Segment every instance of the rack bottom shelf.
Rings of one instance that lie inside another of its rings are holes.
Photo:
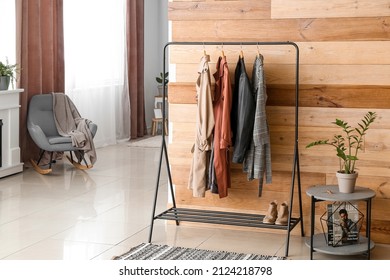
[[[154,219],[174,220],[179,222],[182,221],[190,222],[207,223],[226,225],[239,226],[262,228],[283,229],[288,231],[288,225],[283,225],[267,224],[262,222],[265,215],[250,214],[246,213],[228,212],[216,211],[208,210],[204,210],[181,208],[171,208],[155,216]],[[301,220],[301,218],[290,218],[290,232]]]
[[[315,234],[313,237],[313,251],[319,252],[327,254],[338,255],[357,255],[367,253],[368,247],[368,239],[363,236],[359,236],[359,240],[357,244],[341,246],[335,247],[327,245],[323,234]],[[310,249],[310,237],[306,237],[305,243]],[[371,239],[370,244],[370,250],[374,249],[375,244]]]

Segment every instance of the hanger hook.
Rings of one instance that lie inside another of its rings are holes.
[[[258,57],[260,57],[260,53],[259,46],[258,42],[256,43],[257,49],[257,53]]]

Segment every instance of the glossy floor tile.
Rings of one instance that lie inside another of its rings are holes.
[[[129,147],[128,142],[97,149],[98,159],[94,167],[86,172],[77,170],[66,160],[57,162],[54,166],[52,174],[44,176],[39,174],[27,165],[22,173],[0,179],[0,259],[7,260],[108,260],[127,251],[140,243],[148,241],[160,152],[160,148]],[[173,222],[157,220],[154,224],[152,243],[195,248],[283,256],[286,248],[286,232],[268,233],[239,228],[223,228],[211,225],[183,224],[177,227]],[[304,260],[309,259],[309,249],[305,244],[305,238],[293,233],[290,240],[289,251],[289,259]],[[168,199],[166,167],[162,167],[157,212],[165,211]],[[390,245],[376,244],[371,256],[374,259],[390,259]],[[315,253],[315,259],[333,259],[338,257]],[[356,257],[345,257],[349,259]]]

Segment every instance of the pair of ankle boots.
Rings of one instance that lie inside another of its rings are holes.
[[[270,203],[267,213],[263,219],[263,223],[270,224],[283,225],[287,225],[288,221],[289,212],[288,207],[286,202],[284,202],[279,206],[279,210],[277,210],[277,203],[274,201]]]

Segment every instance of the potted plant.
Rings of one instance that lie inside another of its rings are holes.
[[[308,148],[320,145],[330,145],[336,149],[336,154],[339,159],[339,170],[335,173],[338,179],[340,192],[349,193],[353,192],[358,174],[355,168],[356,161],[358,160],[358,153],[362,148],[364,138],[370,126],[375,120],[377,116],[376,112],[368,112],[362,119],[360,123],[354,128],[349,125],[348,122],[338,119],[332,123],[342,129],[342,134],[334,135],[332,139],[320,140],[312,142],[305,147]],[[344,185],[343,179],[347,179],[348,185]]]
[[[6,63],[4,63],[0,61],[0,90],[7,90],[11,81],[12,85],[15,79],[16,81],[15,74],[18,70],[17,65],[18,64],[9,64],[8,59],[6,59]]]
[[[158,86],[158,90],[159,96],[162,96],[163,94],[163,86],[165,86],[166,87],[169,81],[168,77],[169,73],[169,72],[164,73],[162,72],[161,71],[160,76],[156,77],[156,80],[159,85]],[[165,92],[167,93],[167,89]]]

